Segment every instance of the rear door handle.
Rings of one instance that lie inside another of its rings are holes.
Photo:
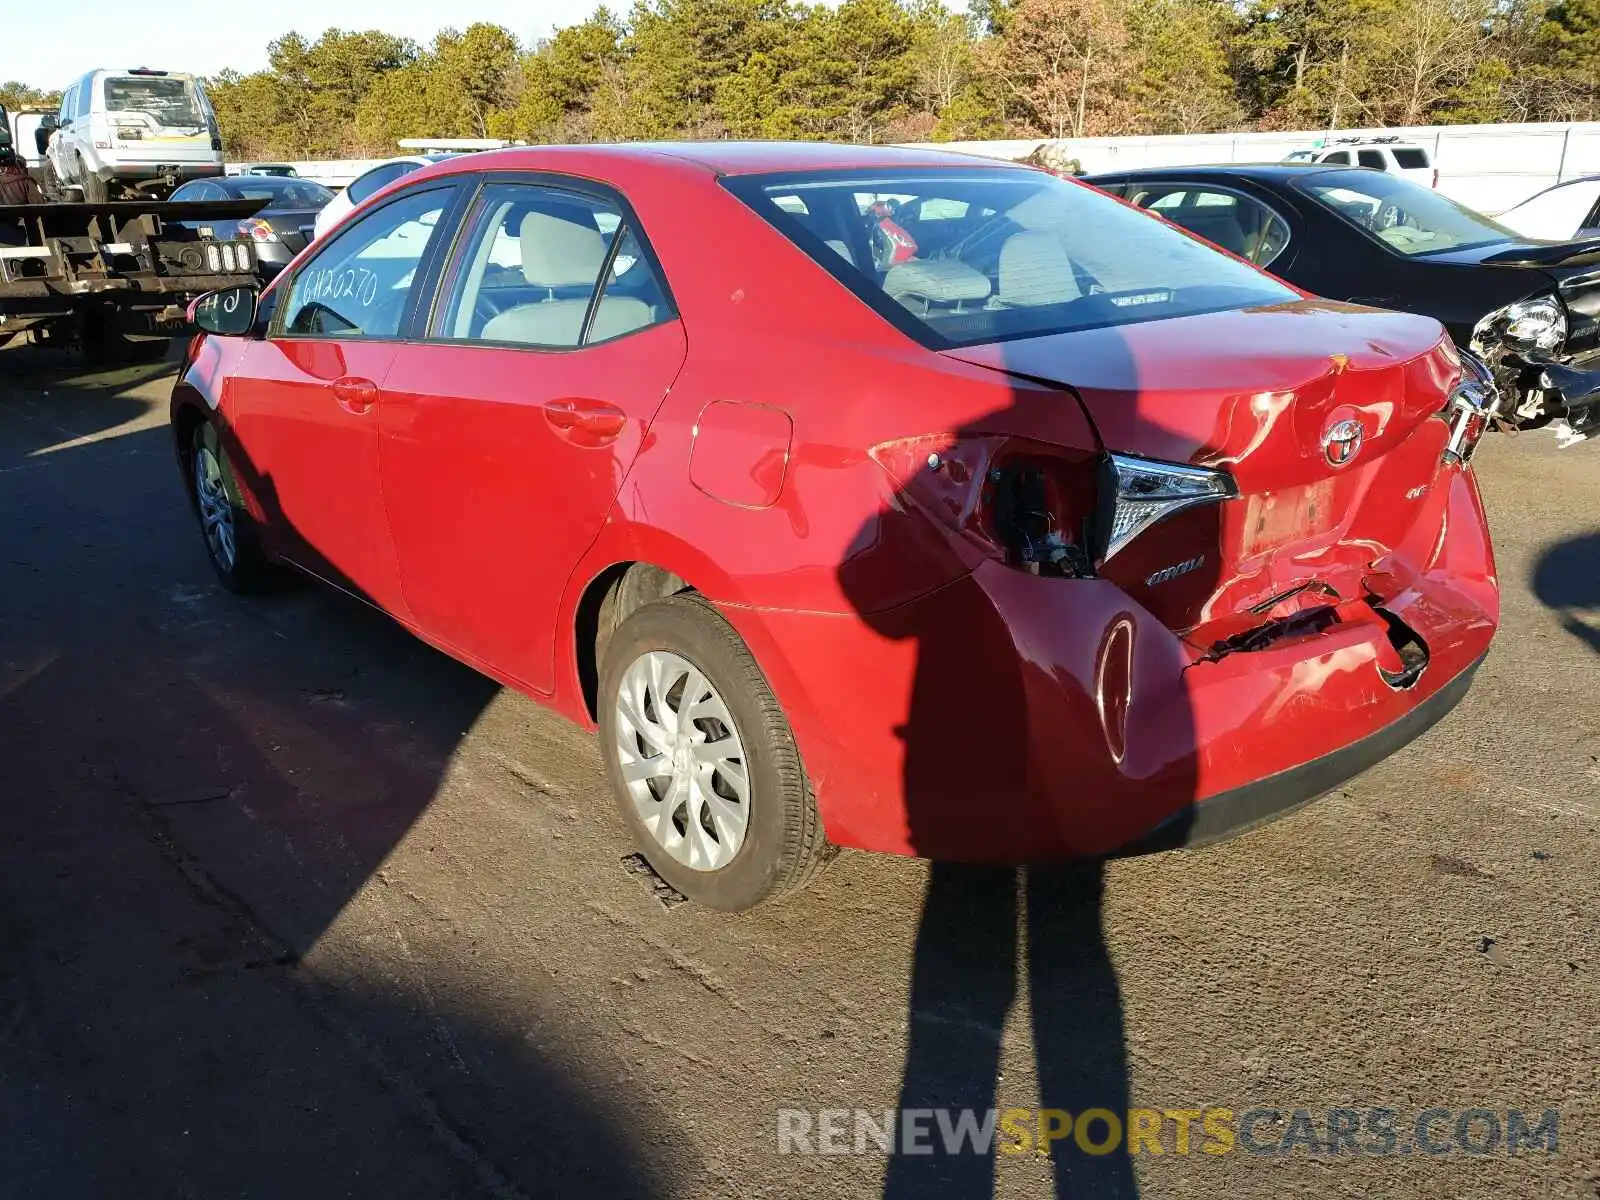
[[[580,398],[550,400],[542,406],[546,417],[553,428],[569,436],[569,440],[581,445],[600,445],[610,442],[620,435],[626,427],[627,417],[623,410],[606,402]]]
[[[378,387],[373,381],[354,377],[344,377],[334,382],[332,389],[340,406],[354,415],[362,415],[369,411],[377,401]]]

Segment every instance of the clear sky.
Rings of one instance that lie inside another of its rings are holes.
[[[93,68],[145,66],[211,75],[227,67],[246,72],[265,67],[267,43],[291,30],[314,38],[330,26],[357,30],[374,28],[427,43],[443,26],[462,28],[478,20],[502,24],[526,43],[547,35],[555,28],[581,21],[598,6],[598,0],[260,0],[158,0],[149,6],[131,0],[0,0],[0,81],[14,79],[45,89],[58,89]],[[625,11],[629,4],[614,0],[612,8]]]

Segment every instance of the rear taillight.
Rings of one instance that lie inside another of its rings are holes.
[[[869,452],[899,485],[900,496],[989,555],[1036,574],[1079,575],[1090,573],[1088,542],[1094,511],[1095,455],[1002,435],[929,435],[881,444]]]
[[[928,435],[874,446],[870,455],[898,482],[901,497],[987,553],[1036,574],[1086,576],[1154,524],[1189,508],[1237,496],[1233,479],[1219,471],[1116,454],[1094,454],[1001,435],[962,437]]]
[[[1096,534],[1096,562],[1107,561],[1148,528],[1189,508],[1237,497],[1237,487],[1229,475],[1212,469],[1158,461],[1111,453],[1103,459],[1100,514]]]
[[[1458,359],[1461,365],[1461,377],[1450,391],[1446,407],[1440,414],[1452,429],[1443,457],[1445,463],[1462,464],[1469,460],[1478,442],[1487,431],[1499,406],[1499,393],[1491,372],[1484,363],[1471,353],[1459,352]]]
[[[249,238],[258,243],[276,243],[279,239],[278,235],[269,222],[260,218],[249,218],[238,223],[238,231],[240,236]]]

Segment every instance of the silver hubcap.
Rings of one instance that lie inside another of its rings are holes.
[[[643,653],[624,673],[616,702],[616,738],[622,776],[638,817],[653,837],[675,860],[695,870],[712,871],[727,865],[741,849],[748,825],[750,799],[747,760],[733,717],[718,691],[694,665],[678,655],[660,650]]]
[[[215,562],[225,571],[232,569],[235,563],[236,547],[233,512],[223,480],[220,464],[210,448],[201,447],[195,454],[194,468],[196,492],[204,534],[208,549]]]

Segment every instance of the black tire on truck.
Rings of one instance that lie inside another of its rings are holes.
[[[91,204],[103,204],[109,201],[109,189],[107,183],[94,174],[80,156],[78,162],[84,201]]]
[[[41,184],[46,201],[52,203],[65,201],[69,199],[68,190],[63,183],[51,162],[47,159],[41,173],[43,177]]]
[[[104,306],[90,302],[82,309],[78,321],[77,338],[85,360],[91,367],[112,366],[133,361],[143,361],[162,357],[171,339],[159,336],[130,334],[119,328],[113,316]]]

